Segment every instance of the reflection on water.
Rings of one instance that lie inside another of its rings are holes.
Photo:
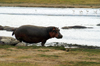
[[[6,26],[17,27],[21,26],[22,25],[28,24],[42,26],[55,26],[60,28],[61,32],[63,35],[64,36],[63,39],[55,39],[57,38],[50,39],[46,42],[48,43],[49,42],[64,42],[68,43],[89,45],[93,45],[96,46],[94,45],[100,46],[100,27],[95,25],[100,24],[100,9],[98,8],[99,9],[83,8],[41,8],[25,7],[0,7],[0,25]],[[65,30],[61,29],[61,27],[66,26],[73,26],[76,25],[80,25],[89,27],[93,27],[93,29],[67,29]],[[1,31],[0,32],[0,36],[11,36],[11,33],[13,32]]]

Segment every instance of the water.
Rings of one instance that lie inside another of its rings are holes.
[[[43,8],[27,7],[0,7],[0,25],[5,26],[18,27],[22,25],[31,24],[29,25],[45,26],[55,26],[60,28],[60,31],[61,33],[64,37],[61,39],[55,39],[57,38],[50,39],[46,42],[48,43],[53,42],[60,42],[76,44],[85,45],[100,46],[100,27],[95,25],[100,24],[100,8],[90,9],[92,8]],[[67,29],[65,30],[61,29],[61,27],[66,26],[75,26],[73,25],[78,25],[90,27],[93,27],[93,29]],[[0,36],[6,36],[15,37],[13,36],[12,36],[12,32],[10,32],[3,30],[4,31],[0,31]]]

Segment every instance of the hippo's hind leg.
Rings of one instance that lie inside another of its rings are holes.
[[[23,41],[22,38],[19,37],[15,38],[21,42]]]
[[[46,40],[43,40],[41,44],[43,47],[46,42]]]

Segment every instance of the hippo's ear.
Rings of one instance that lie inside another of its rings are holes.
[[[54,26],[52,30],[56,30],[56,28]]]
[[[52,31],[56,30],[56,27],[48,27],[47,31],[48,29],[48,32],[52,32]]]

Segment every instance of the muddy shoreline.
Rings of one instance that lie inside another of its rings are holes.
[[[23,42],[20,42],[14,38],[5,36],[0,36],[0,45],[6,45],[19,46],[35,46],[33,45],[37,46],[41,46],[41,43],[33,43],[31,44]],[[91,46],[85,45],[73,44],[61,42],[52,42],[45,44],[46,48],[48,45],[50,47],[57,46],[61,47],[60,46],[67,48],[80,48],[93,49],[100,49],[100,47],[98,46]]]
[[[57,8],[100,8],[100,5],[71,5],[57,4],[39,4],[25,3],[17,3],[19,4],[15,3],[8,3],[10,4],[6,3],[0,3],[0,7],[44,7]]]

